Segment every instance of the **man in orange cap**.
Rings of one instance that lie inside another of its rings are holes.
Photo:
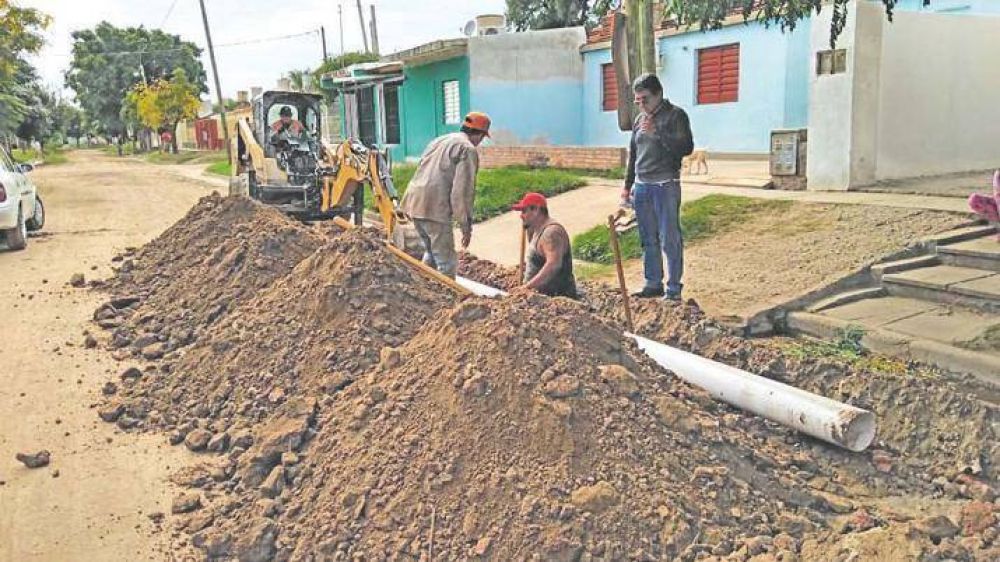
[[[401,210],[411,218],[424,246],[424,262],[451,277],[455,276],[458,264],[452,224],[457,222],[462,234],[462,248],[467,249],[471,239],[475,185],[480,161],[476,148],[488,135],[491,124],[490,118],[484,113],[472,112],[466,116],[460,131],[442,136],[432,141],[424,151],[417,169],[401,201]]]
[[[571,246],[567,230],[550,217],[546,198],[538,193],[527,193],[512,209],[521,212],[521,221],[529,236],[529,246],[525,264],[524,287],[549,296],[562,296],[575,299],[578,297],[573,270]]]

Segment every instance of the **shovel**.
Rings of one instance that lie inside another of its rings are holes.
[[[609,237],[615,260],[619,284],[623,299],[627,327],[629,331],[634,333],[634,326],[630,308],[629,296],[624,275],[622,257],[618,237],[619,227],[629,228],[629,223],[635,220],[627,222],[623,225],[618,221],[626,217],[626,211],[622,208],[616,213],[608,216]]]

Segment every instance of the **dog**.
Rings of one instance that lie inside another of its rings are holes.
[[[708,158],[708,150],[703,148],[701,149],[695,149],[692,154],[683,158],[682,165],[688,174],[692,174],[692,168],[697,166],[695,174],[702,174],[701,169],[705,168],[703,173],[707,175],[709,171]]]

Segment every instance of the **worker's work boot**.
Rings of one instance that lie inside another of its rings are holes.
[[[664,291],[662,287],[657,288],[655,287],[645,287],[640,291],[632,293],[631,297],[638,298],[656,298],[664,296]]]

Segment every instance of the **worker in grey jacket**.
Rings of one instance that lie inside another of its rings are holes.
[[[465,118],[461,131],[442,136],[432,141],[425,150],[415,173],[407,188],[401,203],[401,210],[411,218],[424,246],[424,262],[450,277],[455,277],[458,264],[452,224],[456,222],[462,234],[462,248],[466,249],[471,241],[474,195],[479,163],[476,147],[488,136],[491,122],[486,114],[471,111]]]
[[[683,158],[693,152],[693,140],[687,113],[664,98],[661,82],[654,74],[643,74],[632,84],[636,102],[641,112],[635,120],[631,139],[626,182],[622,192],[622,200],[634,205],[643,252],[645,287],[633,295],[639,298],[650,298],[664,296],[669,300],[681,301],[683,266],[683,243],[680,221],[681,190],[680,171]],[[663,258],[665,253],[667,262],[668,280],[665,293],[663,283]]]

